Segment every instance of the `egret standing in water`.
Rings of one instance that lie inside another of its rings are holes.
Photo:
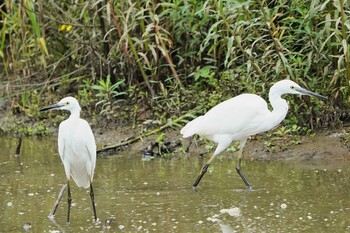
[[[198,177],[193,185],[193,189],[197,187],[208,168],[216,156],[226,149],[233,141],[240,141],[240,145],[237,159],[236,170],[247,187],[252,188],[242,171],[241,166],[241,160],[243,148],[247,140],[250,136],[270,130],[279,124],[285,118],[288,111],[288,102],[280,97],[284,94],[296,94],[313,96],[322,99],[328,99],[326,97],[302,88],[297,84],[290,80],[283,80],[274,84],[271,88],[269,94],[269,99],[273,110],[269,111],[267,102],[259,96],[254,94],[242,94],[218,104],[208,111],[205,115],[197,117],[181,129],[181,133],[185,139],[196,134],[200,136],[213,141],[218,144],[216,149],[211,157],[203,167]]]
[[[71,113],[69,118],[60,123],[58,135],[58,147],[60,156],[66,173],[68,190],[68,208],[67,223],[70,223],[70,210],[72,199],[70,189],[70,177],[72,177],[78,187],[90,188],[90,193],[95,223],[97,220],[96,210],[95,205],[93,188],[92,184],[96,162],[96,149],[95,138],[88,122],[80,118],[80,113],[81,109],[77,99],[71,97],[64,98],[56,104],[41,109],[38,111],[44,111],[52,109],[67,110]],[[61,197],[59,197],[50,215],[54,216],[56,210],[58,206]],[[63,194],[64,188],[62,188],[61,194]]]

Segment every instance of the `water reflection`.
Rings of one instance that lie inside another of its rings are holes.
[[[32,139],[24,138],[21,157],[15,158],[16,140],[9,138],[0,138],[0,161],[1,197],[0,225],[2,232],[21,232],[26,221],[31,224],[33,232],[202,232],[311,232],[324,231],[350,232],[350,212],[349,187],[350,171],[347,163],[338,163],[315,165],[303,163],[266,162],[258,161],[251,162],[247,161],[243,165],[253,187],[252,191],[247,190],[235,170],[235,161],[224,157],[215,161],[201,183],[197,191],[193,191],[191,186],[203,162],[195,158],[190,159],[141,161],[141,153],[124,151],[118,153],[132,153],[133,156],[113,156],[109,158],[98,159],[94,178],[96,206],[102,224],[94,226],[88,190],[78,188],[72,184],[73,203],[71,214],[71,224],[67,227],[66,220],[67,203],[65,194],[56,213],[55,222],[51,222],[47,217],[56,199],[61,187],[65,182],[64,170],[57,152],[56,139]]]

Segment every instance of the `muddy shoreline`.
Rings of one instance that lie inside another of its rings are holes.
[[[243,155],[245,159],[260,160],[279,160],[302,161],[350,161],[350,126],[333,129],[325,129],[317,131],[314,137],[308,135],[300,137],[300,144],[288,146],[287,148],[275,148],[272,152],[268,151],[264,143],[266,139],[266,135],[262,134],[250,139],[247,143],[244,149]],[[102,148],[106,146],[119,143],[131,137],[136,137],[141,135],[147,131],[155,129],[160,126],[145,126],[141,124],[133,128],[129,121],[120,122],[104,119],[101,117],[94,118],[86,117],[86,120],[90,123],[95,136],[97,147]],[[169,128],[149,136],[145,137],[115,151],[108,151],[109,154],[118,154],[120,150],[131,150],[141,155],[146,147],[156,140],[160,133],[164,133],[167,141],[180,141],[183,148],[187,146],[189,142],[188,138],[184,140],[180,134],[180,128]],[[190,152],[190,156],[197,156],[205,151],[205,145],[197,144],[197,146],[192,145]],[[58,126],[50,125],[49,120],[43,123],[53,131],[52,137],[57,137]],[[3,124],[6,114],[7,108],[1,105],[5,101],[0,101],[0,108],[4,111],[0,119],[0,123]],[[23,120],[23,115],[21,120],[15,120],[21,122],[26,122],[24,125],[34,124],[32,122]],[[223,155],[232,155],[232,152],[224,152]]]
[[[264,145],[264,141],[266,138],[263,134],[253,138],[248,141],[244,149],[243,155],[245,159],[258,160],[279,160],[302,161],[308,161],[310,162],[323,160],[326,161],[350,161],[350,145],[348,141],[350,137],[347,132],[349,132],[349,127],[336,130],[325,130],[316,132],[316,136],[301,136],[300,144],[288,146],[287,148],[277,148],[272,151],[268,151]],[[139,135],[139,130],[124,127],[112,130],[108,130],[99,128],[94,130],[98,148],[119,143],[128,138]],[[109,153],[114,153],[112,154],[118,153],[118,150],[132,150],[141,155],[145,148],[153,142],[155,141],[159,134],[154,134],[136,142],[128,145],[127,147],[119,148],[115,153],[112,149]],[[183,139],[178,129],[169,129],[162,131],[166,136],[166,140],[171,141],[179,140],[184,148],[188,145],[189,141],[188,139]],[[191,156],[197,156],[205,151],[205,145],[200,143],[199,144],[191,146],[190,153]],[[223,152],[224,156],[235,155],[231,152]]]

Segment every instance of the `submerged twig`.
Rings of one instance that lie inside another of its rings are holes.
[[[60,201],[61,201],[62,198],[65,190],[66,190],[67,186],[67,184],[64,184],[61,189],[58,195],[58,197],[55,203],[48,216],[51,219],[53,219],[58,206]]]
[[[15,155],[17,158],[20,154],[22,142],[22,135],[20,134],[18,138],[18,141],[16,149]]]
[[[116,149],[123,146],[130,144],[142,139],[143,138],[160,132],[167,128],[175,126],[181,127],[178,123],[182,121],[190,115],[186,114],[174,120],[168,120],[168,122],[164,125],[154,130],[148,132],[142,135],[141,135],[134,137],[129,138],[121,142],[107,146],[97,150],[97,153],[104,152],[109,150]]]

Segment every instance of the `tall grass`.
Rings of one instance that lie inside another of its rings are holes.
[[[16,4],[9,0],[4,0],[1,10],[0,56],[3,60],[4,71],[0,79],[3,96],[15,96],[26,90],[37,90],[41,93],[50,93],[58,87],[67,86],[59,95],[82,88],[83,81],[89,80],[92,86],[108,76],[113,84],[125,79],[124,91],[129,91],[130,102],[141,103],[146,109],[150,107],[163,116],[181,114],[199,103],[203,110],[224,99],[245,91],[259,93],[266,96],[271,83],[284,78],[289,78],[315,91],[330,95],[333,104],[344,109],[349,107],[350,79],[350,5],[348,1],[341,0],[337,1],[299,0],[295,1],[281,0],[268,1],[262,0],[213,0],[199,1],[191,0],[157,1],[149,0],[126,1],[122,0],[74,1],[50,1],[43,3],[41,1],[23,0]],[[302,105],[303,101],[293,100],[301,104],[294,112],[304,108],[320,109],[318,105],[312,102]],[[193,101],[185,101],[189,96]]]

